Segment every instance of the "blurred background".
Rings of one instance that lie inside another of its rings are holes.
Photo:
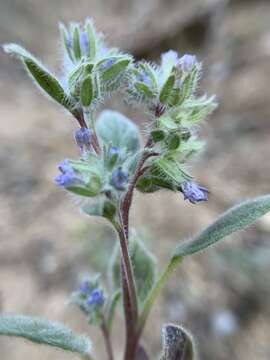
[[[204,63],[203,91],[217,94],[220,107],[200,130],[208,143],[207,149],[192,165],[196,179],[212,190],[209,202],[195,206],[183,201],[180,195],[163,192],[154,195],[136,196],[132,214],[132,222],[146,238],[147,244],[157,257],[161,269],[175,245],[207,224],[225,209],[238,201],[270,191],[269,137],[270,133],[270,95],[268,79],[270,75],[270,2],[261,0],[57,0],[53,1],[31,0],[0,0],[0,42],[18,42],[40,57],[52,70],[59,71],[61,56],[58,39],[58,21],[81,21],[87,16],[92,16],[98,29],[104,31],[110,44],[132,52],[137,59],[143,58],[157,60],[160,53],[173,48],[181,53],[194,52]],[[82,217],[67,195],[53,184],[52,178],[57,174],[57,163],[67,157],[78,156],[72,133],[76,125],[71,117],[66,117],[59,107],[41,95],[23,71],[21,64],[0,52],[0,192],[0,311],[40,315],[64,322],[75,329],[91,334],[98,359],[105,359],[102,339],[96,331],[89,330],[84,319],[76,308],[65,305],[69,294],[78,284],[78,273],[101,271],[105,283],[106,279],[105,266],[110,256],[115,237],[111,230],[104,222]],[[187,259],[171,279],[154,309],[144,335],[144,340],[151,359],[155,359],[161,348],[161,325],[166,322],[180,323],[192,331],[196,339],[202,360],[270,360],[270,216],[265,216],[248,231],[236,235],[206,253]],[[32,345],[19,340],[0,339],[1,360],[38,359],[73,359],[74,355]],[[142,114],[129,109],[113,99],[107,106],[124,112],[141,126]],[[121,358],[123,330],[118,316],[114,329],[117,359]]]

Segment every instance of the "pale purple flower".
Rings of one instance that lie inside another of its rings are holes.
[[[184,200],[188,199],[190,202],[194,204],[201,201],[207,201],[208,199],[208,195],[209,191],[207,188],[203,187],[192,181],[183,181],[181,184],[181,190],[184,196]]]
[[[173,50],[169,50],[161,55],[161,60],[162,64],[170,64],[171,66],[175,66],[178,62],[179,61],[178,54],[177,52]]]
[[[76,129],[74,133],[74,137],[77,144],[81,151],[83,151],[85,148],[87,151],[91,151],[91,146],[92,132],[90,129],[83,127],[82,128]]]
[[[80,45],[83,55],[88,55],[89,51],[89,40],[86,32],[85,31],[81,31],[80,36]]]
[[[114,187],[118,190],[124,190],[125,186],[128,181],[128,174],[125,170],[124,172],[120,166],[119,168],[115,169],[112,174],[112,183]]]
[[[85,280],[81,283],[80,288],[80,292],[85,295],[87,295],[89,293],[90,289],[90,284],[88,280]]]
[[[58,169],[60,170],[61,174],[57,175],[54,179],[55,183],[60,186],[67,187],[77,184],[82,184],[83,182],[75,172],[69,163],[68,160],[65,160],[58,165]]]
[[[179,61],[181,65],[182,70],[185,72],[190,72],[197,63],[198,63],[197,58],[195,55],[187,54],[185,54]]]
[[[90,305],[97,305],[102,306],[104,304],[104,300],[103,291],[99,288],[94,288],[91,292],[87,299],[87,304]]]
[[[152,81],[149,75],[143,70],[142,69],[138,75],[137,74],[138,81],[142,82],[148,86],[149,87],[153,86],[152,85]]]

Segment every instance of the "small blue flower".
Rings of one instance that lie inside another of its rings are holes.
[[[87,295],[89,293],[90,289],[90,284],[88,280],[86,280],[82,282],[80,286],[80,292],[85,295]]]
[[[74,172],[74,171],[69,162],[66,158],[65,160],[58,164],[58,168],[60,172],[64,174],[66,173],[70,173]]]
[[[188,199],[191,203],[196,204],[194,203],[202,201],[206,201],[208,200],[208,196],[209,190],[206,188],[199,185],[192,181],[185,181],[181,183],[181,190],[184,196],[184,200]]]
[[[74,185],[74,184],[83,183],[82,181],[75,172],[69,163],[68,160],[65,160],[58,165],[58,169],[60,170],[61,174],[60,174],[54,178],[55,183],[60,186],[66,187]]]
[[[162,63],[169,64],[172,66],[173,66],[177,65],[179,58],[178,59],[178,54],[177,52],[173,50],[170,50],[166,52],[161,54],[161,59]]]
[[[85,31],[81,31],[80,36],[80,44],[83,55],[88,55],[89,49],[89,40],[86,32]]]
[[[112,183],[114,187],[118,190],[124,190],[125,186],[128,181],[128,174],[125,170],[124,172],[121,167],[119,167],[113,171],[112,176]]]
[[[195,55],[187,54],[185,54],[180,60],[181,67],[184,72],[190,72],[197,63],[198,63],[197,58]]]
[[[103,291],[99,288],[94,288],[88,297],[87,300],[87,304],[90,305],[97,305],[102,306],[104,304],[104,300]]]
[[[68,174],[60,174],[54,178],[55,183],[60,186],[66,187],[70,186],[74,184],[74,177],[72,175]]]
[[[81,151],[85,150],[84,149],[84,147],[87,151],[91,151],[91,146],[92,132],[90,129],[82,127],[83,128],[76,129],[74,133],[74,137],[77,144]]]

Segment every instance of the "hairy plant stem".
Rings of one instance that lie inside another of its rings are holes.
[[[153,305],[161,291],[163,287],[172,273],[175,269],[178,264],[182,261],[182,260],[181,256],[177,258],[173,258],[168,264],[161,274],[155,285],[153,287],[148,295],[144,304],[143,309],[140,316],[139,317],[137,331],[137,335],[138,339],[140,337],[142,333],[147,319],[149,315]]]
[[[128,314],[125,315],[129,318],[129,323],[134,324],[137,320],[137,299],[135,283],[133,271],[130,257],[128,247],[128,241],[124,230],[122,225],[115,225],[119,236],[121,252],[121,262],[122,276],[124,284],[123,290],[123,294],[125,298],[124,301],[126,301],[128,306],[127,310]]]
[[[91,113],[89,112],[83,112],[84,121],[86,125],[86,127],[88,127],[87,125],[88,123],[93,133],[92,135],[91,144],[96,153],[99,154],[101,150],[100,147],[100,146],[96,132],[95,127],[94,121]]]
[[[126,334],[126,340],[125,349],[124,360],[133,360],[135,355],[132,355],[131,351],[136,351],[136,346],[133,345],[133,342],[136,337],[135,332],[138,317],[137,298],[135,283],[131,261],[128,249],[128,241],[121,220],[121,225],[115,223],[114,226],[118,233],[119,238],[120,242],[121,256],[121,265],[122,285],[122,289],[124,309],[125,318]]]
[[[112,346],[111,342],[110,333],[108,329],[106,322],[105,324],[105,320],[103,317],[102,322],[100,327],[103,335],[106,351],[108,356],[108,360],[114,360],[114,358]]]
[[[151,156],[148,152],[144,151],[138,163],[133,177],[131,181],[120,208],[120,212],[119,217],[121,225],[117,229],[119,235],[122,257],[121,263],[122,275],[123,300],[124,306],[126,329],[126,343],[125,347],[124,360],[134,360],[136,356],[138,343],[139,339],[136,335],[138,312],[137,297],[134,276],[131,261],[128,250],[129,230],[129,213],[133,197],[133,193],[138,179],[141,175],[142,168],[147,158]],[[149,139],[145,145],[145,149],[151,146],[151,140]]]

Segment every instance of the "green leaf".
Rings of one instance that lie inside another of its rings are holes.
[[[144,244],[137,235],[133,235],[130,240],[129,247],[129,251],[134,272],[136,286],[137,290],[138,298],[141,304],[142,304],[147,296],[153,285],[155,281],[156,275],[156,259],[147,249]],[[120,265],[119,248],[118,244],[117,244],[112,257],[111,263],[109,269],[109,276],[112,281],[114,285],[114,289],[118,289],[120,286]]]
[[[98,195],[101,189],[101,184],[100,179],[96,176],[92,176],[90,181],[89,186],[86,186],[74,185],[66,187],[66,191],[67,190],[77,195],[87,197],[94,197]]]
[[[171,324],[163,326],[162,330],[163,346],[163,352],[161,360],[197,360],[196,350],[193,338],[191,334],[185,329],[179,326]]]
[[[183,257],[200,251],[217,242],[227,236],[239,230],[241,230],[251,225],[259,218],[270,211],[270,195],[265,195],[242,203],[231,208],[224,213],[215,221],[201,232],[190,240],[184,242],[176,248],[173,254],[173,259]]]
[[[23,62],[26,68],[33,79],[39,86],[43,90],[52,98],[57,102],[66,108],[72,113],[74,109],[74,105],[71,100],[65,92],[63,88],[56,78],[34,57],[26,50],[20,46],[15,44],[8,44],[4,46],[4,50],[9,54],[14,55],[20,58]]]
[[[65,50],[68,56],[73,63],[74,60],[73,53],[72,53],[70,44],[69,35],[65,26],[63,25],[65,24],[60,23],[59,25],[59,29],[61,36],[64,47]]]
[[[217,104],[215,96],[210,96],[212,97],[207,98],[207,96],[203,96],[203,97],[196,99],[190,99],[185,101],[181,108],[181,110],[187,112],[187,121],[191,122],[192,123],[197,123],[204,119],[209,115],[217,108],[218,104]]]
[[[160,179],[161,183],[164,181],[172,185],[169,186],[175,190],[179,189],[179,184],[183,181],[186,175],[186,174],[183,168],[183,164],[179,163],[180,162],[175,159],[171,157],[170,157],[162,156],[164,157],[157,158],[154,162],[151,172],[155,177],[155,178]]]
[[[125,71],[131,60],[132,59],[126,58],[122,59],[120,59],[112,65],[102,72],[101,76],[101,80],[104,82],[108,82],[113,81],[123,75],[124,75]]]
[[[171,74],[166,81],[161,90],[160,95],[160,101],[165,104],[168,100],[170,96],[174,86],[175,82],[176,79],[175,74]]]
[[[111,221],[113,221],[114,218],[116,213],[116,208],[114,204],[111,201],[107,200],[100,200],[94,204],[89,204],[82,206],[82,211],[88,215],[90,216],[94,216],[103,217]]]
[[[134,236],[130,242],[130,253],[133,266],[138,297],[141,303],[143,303],[148,294],[152,287],[155,281],[156,275],[156,260],[154,257],[145,246],[143,242],[137,237],[139,236]]]
[[[134,153],[138,151],[140,147],[140,134],[137,126],[126,117],[120,113],[115,111],[106,110],[102,112],[99,116],[97,120],[96,127],[96,131],[98,136],[103,143],[118,147],[128,152]]]
[[[80,60],[81,58],[80,38],[80,29],[78,24],[74,24],[72,27],[72,36],[73,50],[76,60]]]
[[[2,314],[0,317],[0,335],[8,336],[21,337],[36,343],[49,345],[69,351],[84,354],[89,354],[91,349],[91,342],[84,336],[78,335],[74,333],[68,328],[58,322],[54,322],[37,317],[31,317],[22,315],[8,314]]]
[[[154,93],[152,91],[145,83],[141,82],[137,81],[139,82],[135,82],[134,85],[137,90],[143,97],[150,98],[154,97]]]
[[[180,136],[176,133],[171,133],[171,135],[170,133],[166,139],[166,144],[168,149],[171,150],[177,150],[175,149],[179,148],[180,144]]]
[[[163,188],[168,190],[175,191],[179,191],[179,185],[183,180],[191,177],[185,170],[182,164],[177,161],[172,157],[163,156],[156,159],[154,161],[150,168],[139,178],[136,185],[136,189],[142,192],[149,193],[157,191]]]
[[[87,34],[89,43],[89,52],[88,56],[90,60],[93,60],[95,58],[96,54],[96,44],[95,31],[91,20],[89,19],[87,19],[85,23],[85,30]]]
[[[200,67],[196,67],[196,65],[191,72],[187,74],[183,80],[182,79],[182,84],[180,90],[180,95],[178,103],[178,105],[183,103],[186,99],[190,98],[197,88],[198,84],[200,71]]]
[[[88,76],[84,78],[81,84],[81,88],[80,95],[81,105],[84,107],[89,107],[91,104],[93,97],[93,85],[91,75],[88,75]]]

